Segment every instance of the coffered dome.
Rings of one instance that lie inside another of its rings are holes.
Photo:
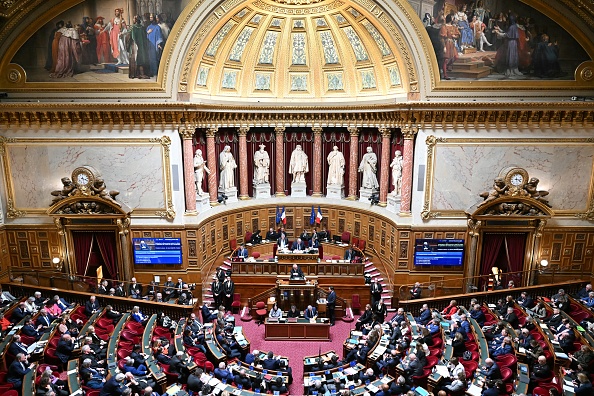
[[[244,97],[262,102],[307,101],[314,98],[318,101],[333,102],[371,101],[382,102],[394,101],[397,96],[406,96],[404,77],[401,73],[403,64],[395,38],[399,37],[398,29],[375,3],[369,3],[365,7],[353,1],[335,0],[250,0],[234,7],[224,14],[215,13],[220,19],[207,21],[198,29],[204,31],[210,21],[211,26],[197,50],[187,90],[194,100],[226,100],[242,102]],[[217,11],[226,9],[224,3]]]

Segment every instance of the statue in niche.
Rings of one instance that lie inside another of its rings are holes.
[[[220,173],[219,190],[224,191],[230,188],[235,187],[234,172],[237,166],[229,145],[226,145],[223,151],[221,152],[219,157]]]
[[[528,196],[550,207],[551,206],[545,196],[549,195],[549,191],[537,190],[537,187],[539,182],[538,178],[532,177],[529,182],[524,185],[524,190]]]
[[[362,188],[374,190],[378,189],[379,185],[376,174],[377,170],[377,155],[373,152],[371,147],[368,147],[366,154],[362,158],[358,171],[363,173]]]
[[[55,190],[51,192],[51,195],[55,197],[52,200],[52,205],[59,201],[68,197],[69,196],[73,195],[76,190],[77,190],[75,185],[69,177],[65,177],[60,180],[63,184],[63,188],[60,190]]]
[[[489,191],[483,192],[478,195],[485,200],[479,204],[476,208],[483,206],[489,202],[494,200],[506,194],[509,188],[502,177],[496,177],[494,181],[493,189]]]
[[[397,196],[401,195],[402,172],[403,166],[403,158],[400,150],[395,150],[395,156],[392,161],[390,165],[392,169],[392,174],[394,189],[392,193],[393,195]]]
[[[194,165],[195,173],[194,171],[195,178],[196,188],[198,195],[202,195],[204,193],[202,189],[203,180],[205,171],[209,175],[211,172],[202,156],[202,151],[198,148],[195,153],[193,165]]]
[[[115,196],[119,195],[119,191],[115,190],[106,191],[106,186],[102,178],[97,178],[93,184],[90,187],[92,194],[98,196],[103,199],[107,200],[119,206],[122,205],[115,200]]]
[[[339,151],[337,146],[334,146],[332,151],[328,154],[327,161],[329,166],[328,173],[327,185],[335,185],[342,186],[344,185],[345,161],[344,155]]]
[[[290,161],[289,169],[289,173],[293,175],[293,179],[292,183],[305,183],[305,173],[309,172],[308,162],[308,158],[307,154],[303,151],[301,145],[297,145],[292,153]]]
[[[254,184],[258,185],[261,184],[265,184],[269,183],[269,171],[270,161],[269,154],[265,150],[265,144],[259,144],[260,150],[256,151],[254,155],[254,163],[255,167],[254,172]]]

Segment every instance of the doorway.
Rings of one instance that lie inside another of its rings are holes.
[[[71,233],[74,247],[75,263],[76,275],[83,276],[96,277],[98,273],[102,273],[106,278],[113,279],[118,279],[117,240],[117,235],[116,231],[77,231],[73,230]]]
[[[528,233],[492,233],[484,232],[482,241],[481,268],[480,274],[483,280],[482,290],[501,288],[507,288],[509,281],[513,281],[516,287],[522,285],[522,273],[526,254],[526,244]]]

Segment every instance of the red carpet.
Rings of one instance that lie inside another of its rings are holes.
[[[293,375],[293,383],[289,388],[290,395],[298,395],[303,394],[303,356],[317,355],[320,349],[322,353],[333,350],[342,358],[343,344],[350,332],[351,328],[354,328],[354,322],[347,323],[337,319],[335,326],[330,328],[331,341],[327,342],[313,341],[265,341],[264,338],[265,325],[258,326],[255,321],[245,322],[241,321],[238,314],[235,313],[236,325],[243,327],[244,334],[251,345],[251,351],[257,350],[262,351],[271,351],[276,355],[285,356],[289,358],[289,364],[292,369]]]

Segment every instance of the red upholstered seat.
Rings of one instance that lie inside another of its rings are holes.
[[[103,317],[96,321],[95,326],[96,330],[98,328],[107,329],[108,327],[113,325],[113,320],[105,317],[106,318]]]
[[[359,249],[362,251],[364,251],[366,246],[366,241],[361,239],[360,238],[358,245]]]
[[[549,390],[545,388],[538,386],[534,388],[533,392],[533,396],[549,396]]]
[[[236,309],[238,313],[241,306],[241,294],[239,293],[234,293],[233,296],[233,300],[231,305],[232,309],[232,312]]]
[[[254,252],[253,251],[252,256],[255,259],[259,259],[261,255],[261,253],[259,252]]]
[[[341,257],[337,255],[333,255],[332,258],[332,260],[340,260],[341,258]]]
[[[427,385],[427,380],[432,371],[429,369],[424,368],[423,373],[423,375],[419,376],[412,376],[413,384],[416,386],[426,387]]]
[[[346,231],[344,231],[341,236],[341,241],[344,243],[350,243],[351,236],[350,232]]]
[[[361,307],[360,297],[359,294],[353,294],[352,296],[351,307],[353,311],[353,313],[360,313]]]
[[[430,356],[426,356],[426,358],[427,364],[423,367],[431,369],[437,364],[438,360],[438,358],[434,356],[428,355]]]
[[[0,395],[4,395],[13,388],[13,384],[9,383],[5,384],[0,385]]]
[[[135,344],[139,343],[140,339],[140,337],[133,333],[128,330],[123,330],[121,334],[121,338],[128,341],[132,342]]]
[[[250,242],[253,234],[251,231],[247,231],[245,234],[244,243],[246,243]]]
[[[233,240],[230,240],[229,244],[231,252],[235,251],[237,248],[237,240],[235,239],[231,239]]]
[[[502,367],[500,371],[501,371],[502,378],[501,378],[504,383],[510,382],[512,379],[512,377],[513,373],[511,369],[507,367]]]
[[[497,356],[496,359],[500,367],[507,367],[514,371],[516,370],[517,362],[517,357],[511,354],[504,354],[506,355]]]
[[[429,347],[430,355],[430,356],[434,356],[439,357],[442,355],[442,350],[439,348],[435,348]]]
[[[478,366],[478,362],[472,360],[468,361],[461,359],[458,361],[463,365],[465,369],[472,372],[476,370]]]
[[[355,237],[353,237],[352,240],[352,245],[353,247],[357,247],[358,249],[359,238]]]
[[[49,364],[56,365],[60,367],[62,366],[62,362],[61,361],[55,354],[56,350],[54,348],[48,347],[45,352],[45,362]]]
[[[4,393],[3,392],[3,396],[19,396],[19,394],[17,390],[11,389]],[[98,393],[97,394],[98,396]]]
[[[465,345],[467,350],[471,351],[478,351],[478,347],[476,343],[472,342],[466,342]]]
[[[35,337],[24,335],[26,334],[21,334],[21,342],[26,345],[30,345],[36,341]],[[57,341],[56,344],[55,346],[57,346]]]
[[[117,353],[118,360],[119,359],[124,359],[128,357],[131,353],[131,350],[124,349],[122,348],[118,348]]]
[[[264,318],[267,314],[267,311],[265,302],[261,301],[258,301],[256,305],[256,314],[260,323],[263,323]]]

